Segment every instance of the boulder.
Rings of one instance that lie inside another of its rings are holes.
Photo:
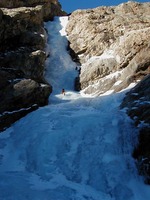
[[[0,111],[1,111],[0,118],[0,130],[2,130],[7,127],[11,125],[11,123],[15,122],[15,120],[36,109],[40,106],[43,106],[47,104],[49,95],[52,91],[52,89],[49,85],[41,83],[41,84],[33,80],[29,79],[20,79],[14,80],[8,83],[6,79],[2,77],[2,81],[5,89],[1,90],[0,94],[1,98]]]
[[[16,77],[19,71],[21,76],[22,77],[26,78],[30,78],[32,79],[40,82],[44,81],[43,75],[44,71],[44,64],[46,57],[46,55],[44,51],[39,50],[35,51],[31,51],[30,49],[26,48],[16,51],[7,53],[7,54],[0,57],[1,69],[2,69],[8,72],[11,70],[12,71],[15,73],[16,71]]]
[[[27,8],[23,7],[14,9],[2,9],[3,13],[3,19],[1,25],[0,25],[3,31],[1,32],[0,36],[0,40],[1,44],[0,51],[4,51],[17,49],[18,47],[28,45],[33,46],[33,43],[29,44],[24,39],[22,42],[22,38],[26,36],[26,39],[29,34],[37,33],[36,35],[34,34],[34,35],[39,37],[43,32],[42,27],[43,20],[42,17],[41,6],[38,6],[34,8]]]

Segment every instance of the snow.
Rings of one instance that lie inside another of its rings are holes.
[[[119,85],[123,82],[120,80],[118,81],[113,85],[115,86]]]
[[[41,87],[47,87],[47,84],[42,84],[44,83],[40,84]]]
[[[71,59],[66,50],[67,44],[64,28],[67,23],[67,17],[55,18],[54,22],[47,22],[45,25],[49,32],[47,51],[49,49],[51,55],[46,62],[47,68],[45,74],[46,78],[53,86],[53,93],[50,97],[50,104],[31,113],[17,122],[9,128],[0,134],[0,200],[150,200],[150,190],[149,186],[144,185],[142,177],[138,176],[134,160],[131,155],[134,147],[137,143],[137,130],[134,128],[132,120],[126,116],[125,110],[120,110],[119,106],[125,94],[130,88],[119,93],[112,94],[108,91],[106,96],[95,97],[84,95],[83,90],[79,93],[73,91],[73,82],[76,75],[75,64]],[[60,94],[62,88],[66,88],[66,95]]]
[[[18,78],[16,79],[7,80],[11,83],[12,82],[18,82],[24,80],[24,78]]]
[[[114,58],[113,53],[113,51],[111,50],[108,51],[105,51],[102,55],[98,56],[94,56],[89,59],[88,62],[89,63],[91,63],[96,60],[101,60],[105,59],[103,60],[108,59]]]
[[[1,114],[0,115],[1,116],[8,115],[9,114],[18,113],[22,111],[26,111],[31,109],[32,108],[37,106],[37,104],[33,104],[31,107],[23,108],[22,108],[18,110],[10,111],[6,111]]]
[[[76,63],[72,62],[72,60],[70,56],[67,51],[68,42],[66,36],[65,30],[65,26],[67,23],[68,19],[64,17],[62,17],[59,22],[59,18],[56,18],[55,22],[54,23],[48,22],[46,26],[47,29],[49,33],[47,49],[47,52],[50,52],[50,56],[48,60],[47,58],[46,64],[47,66],[51,66],[52,67],[47,67],[46,73],[45,75],[46,79],[53,87],[53,93],[56,94],[60,94],[63,87],[67,90],[73,90],[74,88],[74,79],[77,75],[77,71],[75,70],[76,66]],[[61,27],[63,26],[64,28]]]

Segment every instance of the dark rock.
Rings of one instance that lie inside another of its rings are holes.
[[[12,69],[17,72],[20,71],[24,78],[31,78],[38,81],[42,82],[43,78],[44,67],[44,63],[46,58],[46,53],[40,50],[33,52],[30,51],[32,50],[25,48],[23,50],[21,49],[16,51],[10,52],[1,57],[0,58],[1,69],[5,70],[6,71],[10,71],[10,69]]]
[[[22,7],[24,8],[8,9],[2,9],[4,14],[2,22],[0,26],[3,31],[0,35],[0,40],[1,44],[0,51],[13,50],[23,46],[28,45],[28,41],[27,41],[24,39],[22,42],[22,38],[26,38],[30,35],[28,33],[33,34],[34,32],[38,33],[35,35],[35,37],[41,35],[42,33],[41,31],[43,22],[42,15],[41,7],[39,6],[38,6],[34,8],[28,8]],[[33,43],[32,43],[28,46],[33,46]],[[26,37],[25,36],[26,35],[27,35]]]
[[[2,115],[0,115],[0,131],[3,131],[7,128],[12,124],[29,113],[37,109],[38,108],[35,104],[35,106],[31,107],[27,109],[27,108],[21,110],[21,109],[17,111],[17,110],[13,112],[7,112]]]
[[[2,21],[3,13],[1,9],[0,10],[0,23]]]
[[[133,157],[137,160],[136,165],[137,163],[137,167],[140,175],[144,176],[145,180],[145,183],[150,184],[150,144],[149,146],[150,142],[150,127],[145,127],[141,129],[139,135],[139,143],[137,147],[135,149],[133,153]]]
[[[46,35],[44,28],[44,20],[48,20],[52,19],[55,15],[67,15],[61,9],[60,3],[56,0],[28,0],[30,1],[22,0],[0,0],[0,44],[0,91],[0,130],[10,125],[21,117],[32,111],[36,109],[40,106],[45,106],[48,102],[48,97],[52,91],[52,87],[46,83],[43,76],[45,67],[45,63],[46,55],[45,51]]]
[[[139,174],[143,175],[145,178],[145,182],[149,184],[150,184],[150,86],[150,75],[148,75],[139,83],[128,93],[126,95],[121,105],[121,108],[126,108],[127,110],[127,114],[134,120],[135,124],[135,125],[139,127],[139,142],[133,153],[133,157],[137,160],[137,165],[139,172]]]
[[[4,87],[6,87],[10,84],[7,79],[6,73],[5,72],[1,72],[0,70],[0,95]],[[2,99],[2,94],[1,97]]]
[[[24,79],[17,82],[18,83],[13,82],[8,86],[5,85],[5,90],[2,95],[1,93],[0,109],[1,113],[0,118],[0,123],[1,131],[6,125],[10,125],[11,122],[14,122],[13,116],[15,115],[17,117],[24,115],[30,111],[41,106],[43,106],[47,104],[49,95],[52,91],[52,89],[49,85],[45,84],[41,83],[43,84],[38,83],[33,80],[29,79]],[[7,120],[7,115],[9,118],[8,122]],[[12,121],[11,119],[12,116]]]
[[[145,123],[149,123],[150,125],[150,86],[149,88],[150,82],[150,75],[148,75],[140,82],[128,93],[127,94],[123,101],[122,105],[121,103],[121,108],[125,107],[129,108],[127,110],[128,115],[132,117],[130,118],[135,118],[136,116],[136,124],[138,124],[141,122],[139,121],[144,121]]]
[[[40,5],[41,6],[42,16],[44,20],[49,20],[53,18],[53,16],[59,16],[66,15],[66,13],[65,12],[61,10],[61,6],[59,2],[57,1],[59,0],[14,0],[16,1],[12,0],[1,0],[0,3],[0,7],[5,8],[10,8],[27,7],[36,7],[34,6]]]

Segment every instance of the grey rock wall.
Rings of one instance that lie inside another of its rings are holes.
[[[61,10],[61,6],[57,0],[31,0],[27,1],[21,0],[14,1],[2,0],[0,3],[0,61],[0,131],[7,127],[20,118],[33,110],[37,109],[40,106],[46,105],[48,102],[48,97],[52,91],[52,87],[45,81],[43,76],[45,67],[46,53],[45,54],[46,32],[44,29],[44,20],[52,20],[53,17],[57,15],[64,15],[65,13]]]

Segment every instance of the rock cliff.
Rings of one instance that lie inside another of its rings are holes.
[[[46,36],[46,32],[44,28],[44,20],[51,20],[54,16],[59,15],[64,15],[65,13],[61,10],[61,6],[57,0],[28,0],[30,1],[20,0],[13,1],[7,0],[1,0],[0,5],[0,65],[0,130],[2,130],[29,112],[36,109],[40,106],[42,106],[48,103],[48,98],[52,90],[52,87],[46,83],[43,76],[45,64],[46,55],[45,50]]]
[[[150,64],[150,48],[149,44],[150,38],[150,3],[144,3],[142,4],[134,2],[128,2],[115,7],[99,7],[94,9],[84,10],[78,10],[72,13],[69,19],[69,23],[67,27],[68,37],[70,44],[71,51],[76,55],[76,60],[82,63],[80,74],[78,80],[77,89],[85,89],[85,93],[96,93],[100,94],[110,90],[118,91],[124,88],[134,80],[140,79],[146,75],[149,70],[148,68]]]
[[[139,143],[132,155],[137,159],[137,164],[140,174],[145,175],[145,181],[150,184],[150,106],[150,74],[150,49],[150,3],[139,3],[130,1],[119,5],[115,7],[99,7],[94,9],[84,10],[78,10],[72,13],[69,18],[69,22],[67,28],[68,37],[70,44],[70,53],[75,61],[78,62],[81,67],[79,75],[76,80],[76,85],[75,87],[77,90],[84,89],[85,93],[99,95],[104,93],[109,90],[112,92],[117,92],[127,87],[131,82],[139,82],[136,87],[127,94],[120,108],[125,108],[129,116],[134,120],[135,124],[139,129]]]

